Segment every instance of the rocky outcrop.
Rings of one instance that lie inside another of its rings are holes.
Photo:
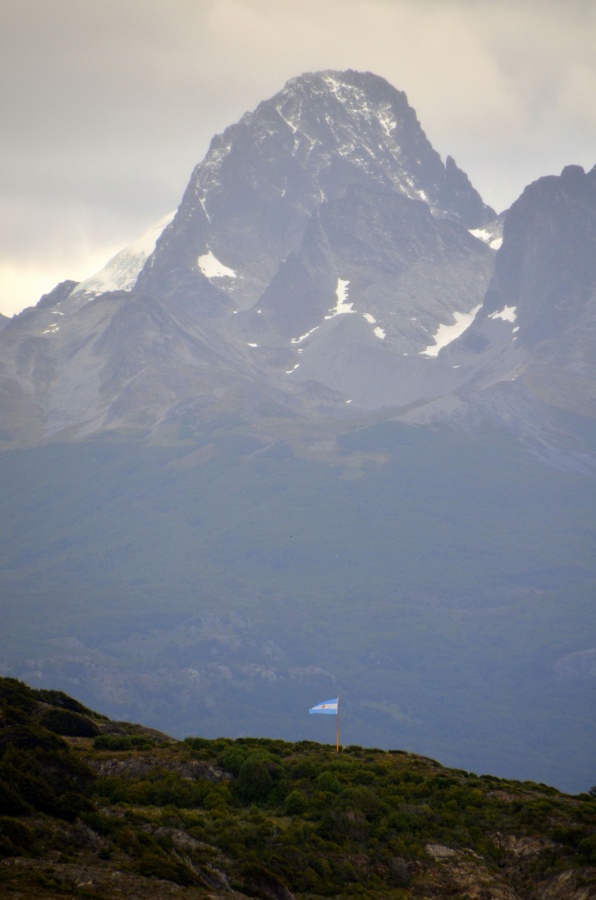
[[[158,769],[169,772],[174,772],[182,777],[194,780],[198,779],[214,782],[228,781],[231,775],[213,765],[194,760],[170,759],[158,756],[143,755],[138,757],[124,758],[111,757],[106,759],[96,758],[90,761],[91,768],[101,777],[119,777],[140,778]]]

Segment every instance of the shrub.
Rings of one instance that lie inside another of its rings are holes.
[[[245,748],[237,747],[228,747],[217,756],[217,761],[220,766],[234,775],[238,776],[243,765],[247,757],[247,752]]]
[[[47,704],[87,716],[91,716],[103,719],[107,717],[95,713],[78,701],[59,690],[51,689],[31,689],[32,695],[37,699]]]
[[[45,728],[26,725],[13,725],[0,731],[0,757],[6,752],[7,748],[20,750],[37,749],[46,749],[50,750],[67,749],[67,744],[59,737]]]
[[[307,802],[305,796],[301,791],[296,789],[291,792],[286,798],[284,808],[286,814],[291,816],[303,814],[307,806]]]
[[[334,793],[339,793],[340,789],[340,784],[336,776],[331,772],[327,771],[321,773],[317,778],[317,786],[323,791]]]
[[[28,712],[32,711],[35,707],[35,698],[34,691],[23,683],[14,678],[4,677],[0,679],[0,699],[2,704]]]
[[[585,838],[579,842],[578,849],[578,857],[580,862],[586,865],[596,865],[596,835],[594,835]]]
[[[95,749],[116,751],[141,750],[148,749],[154,746],[154,741],[147,737],[140,735],[118,735],[100,734],[95,737],[93,745]]]
[[[99,734],[99,729],[92,721],[85,716],[67,709],[53,708],[44,713],[40,720],[41,725],[56,734],[67,736],[94,737]]]
[[[0,809],[7,815],[15,816],[28,813],[32,811],[32,807],[11,784],[0,780]]]
[[[328,840],[336,842],[346,839],[359,842],[365,839],[369,830],[367,821],[364,815],[359,809],[349,808],[345,809],[331,809],[323,813],[318,829],[320,836]]]
[[[269,897],[275,897],[284,898],[292,896],[283,881],[275,874],[260,864],[251,862],[245,865],[242,873],[244,878],[243,887],[244,892],[249,896],[253,896],[258,898]]]
[[[71,791],[67,791],[59,797],[54,806],[57,816],[68,821],[74,821],[84,812],[88,812],[93,810],[93,805],[88,799],[81,795]]]
[[[140,859],[137,865],[137,868],[140,874],[146,877],[153,877],[164,880],[170,881],[182,886],[197,886],[200,882],[198,877],[186,866],[182,863],[171,859],[164,855],[154,852],[144,854]]]
[[[19,855],[30,847],[32,839],[32,834],[29,827],[20,822],[5,816],[0,816],[0,857]]]
[[[238,793],[242,801],[246,803],[265,801],[273,787],[273,781],[267,759],[256,757],[248,757],[241,766],[238,777]]]

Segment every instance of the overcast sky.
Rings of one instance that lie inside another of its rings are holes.
[[[0,0],[0,231],[0,311],[9,315],[31,304],[63,278],[81,279],[93,273],[117,250],[178,204],[194,165],[203,158],[211,137],[280,89],[289,78],[306,71],[351,68],[374,71],[405,92],[431,142],[441,156],[452,155],[488,203],[500,211],[510,205],[530,181],[575,162],[589,170],[596,162],[596,0],[100,0]]]

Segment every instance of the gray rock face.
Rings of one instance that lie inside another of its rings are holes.
[[[274,345],[290,353],[284,374],[299,383],[318,382],[343,395],[345,400],[364,408],[392,407],[445,392],[445,381],[438,382],[426,352],[440,323],[451,321],[455,311],[467,316],[481,301],[493,267],[493,253],[452,220],[434,218],[427,205],[396,192],[381,192],[356,185],[349,187],[341,198],[323,204],[311,218],[300,248],[283,262],[260,300],[257,323],[262,329],[252,337],[259,350]]]
[[[38,302],[37,309],[51,308],[67,298],[77,286],[78,282],[71,280],[65,280],[57,285],[51,292],[42,296]]]
[[[507,305],[518,307],[519,340],[530,348],[545,340],[556,338],[579,318],[587,313],[596,280],[596,168],[587,174],[578,166],[567,166],[559,177],[547,176],[527,187],[508,213],[504,229],[504,241],[496,263],[495,274],[485,300],[486,314],[490,316]]]
[[[569,166],[558,176],[544,177],[527,187],[505,216],[502,245],[495,260],[495,271],[481,309],[467,332],[445,351],[444,357],[470,376],[466,381],[465,396],[478,406],[481,391],[484,409],[501,407],[504,401],[510,410],[518,409],[518,418],[552,415],[547,409],[569,412],[592,419],[596,412],[595,369],[596,321],[596,167],[586,174],[580,166]]]
[[[350,184],[394,193],[427,203],[435,215],[450,218],[469,228],[478,226],[495,216],[450,157],[444,165],[424,134],[405,95],[374,74],[349,71],[316,73],[292,79],[278,95],[263,103],[213,140],[205,160],[195,168],[175,219],[163,235],[139,277],[136,289],[161,295],[195,290],[199,299],[207,288],[197,271],[197,259],[210,253],[237,274],[227,282],[221,277],[219,287],[232,295],[238,308],[246,308],[260,297],[282,260],[299,247],[311,216],[323,202],[341,198]]]

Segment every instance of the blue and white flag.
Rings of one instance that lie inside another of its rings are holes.
[[[338,709],[339,697],[322,702],[309,710],[309,714],[338,714]]]

